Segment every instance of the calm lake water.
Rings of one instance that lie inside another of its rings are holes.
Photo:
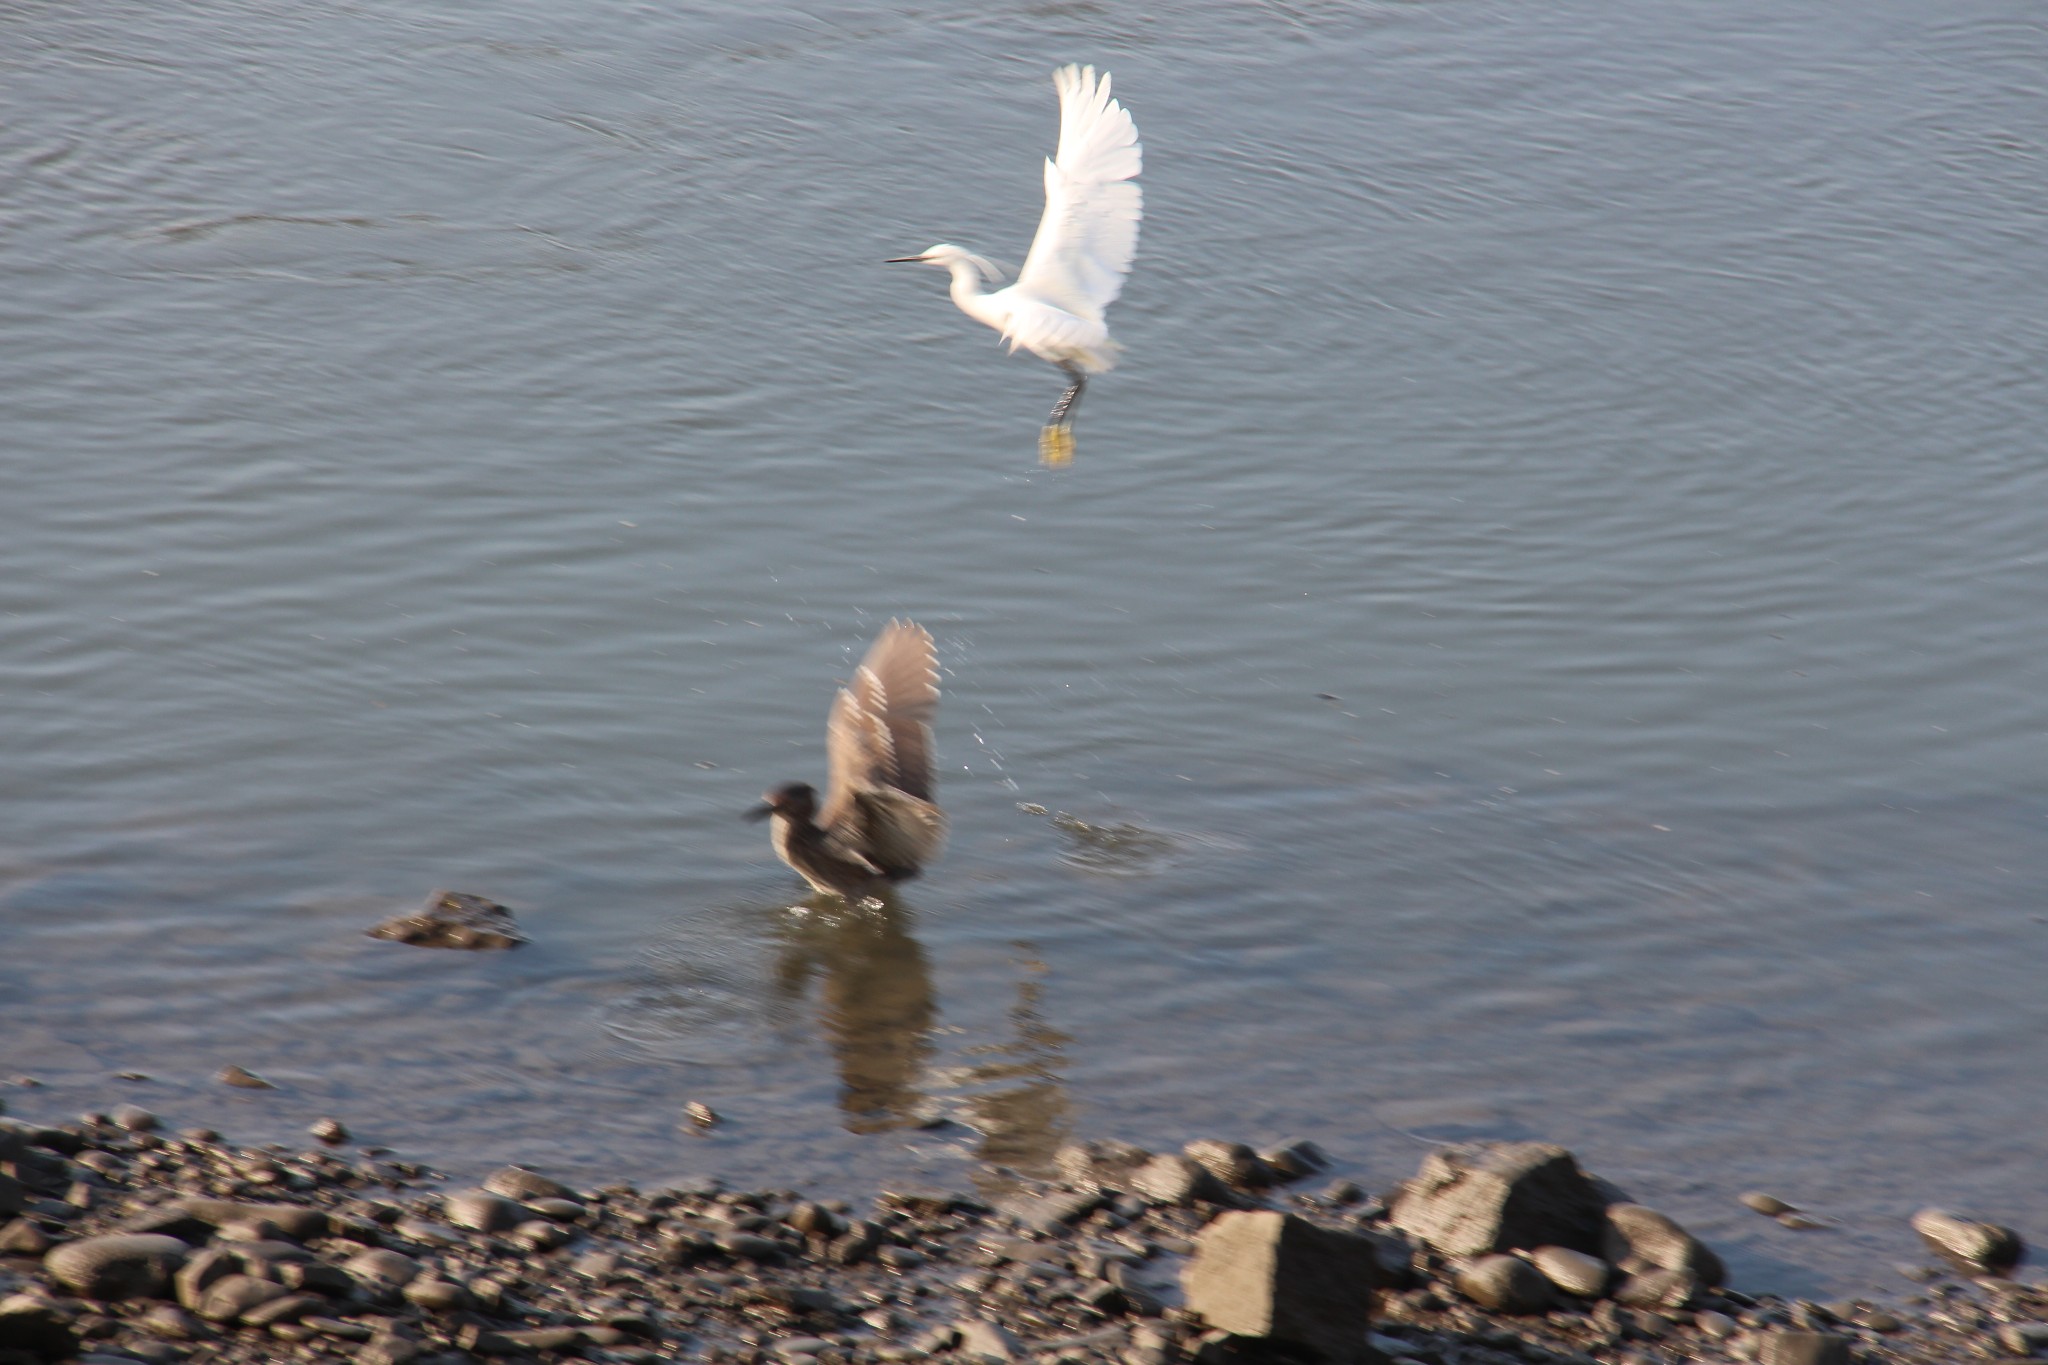
[[[851,1192],[904,1174],[965,1186],[1037,1164],[1066,1136],[1316,1138],[1374,1189],[1410,1173],[1432,1139],[1544,1136],[1714,1240],[1751,1289],[1908,1288],[1906,1214],[1928,1202],[1983,1212],[2048,1240],[2048,655],[2048,378],[2048,19],[2035,4],[1497,3],[871,6],[137,3],[0,8],[0,1057],[15,1112],[56,1119],[122,1095],[245,1139],[298,1139],[317,1114],[458,1173],[518,1159],[582,1180],[693,1172]],[[943,239],[1021,260],[1057,124],[1049,70],[1067,59],[1108,67],[1146,142],[1144,238],[1114,324],[1128,357],[1083,403],[1072,469],[1039,469],[1034,439],[1060,378],[956,313],[938,275],[879,262]],[[825,708],[878,623],[900,612],[933,629],[947,674],[938,736],[952,847],[893,913],[810,913],[742,810],[771,782],[822,776]],[[507,902],[536,941],[512,954],[429,953],[363,938],[369,923],[443,885]],[[1842,1223],[1794,1234],[1734,1205],[1759,1186]],[[209,1078],[232,1061],[284,1088],[230,1093]],[[708,1138],[677,1129],[691,1099],[727,1116]]]

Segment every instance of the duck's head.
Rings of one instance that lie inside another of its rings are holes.
[[[764,793],[762,803],[748,810],[746,814],[748,819],[758,821],[779,815],[806,824],[815,818],[818,806],[816,790],[807,783],[791,782]]]

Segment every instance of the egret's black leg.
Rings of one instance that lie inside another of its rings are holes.
[[[1061,363],[1060,367],[1072,382],[1052,409],[1047,424],[1051,426],[1067,426],[1071,424],[1071,415],[1085,388],[1085,374],[1077,367],[1069,363]]]

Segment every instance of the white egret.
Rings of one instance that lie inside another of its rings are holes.
[[[1108,72],[1098,78],[1093,67],[1069,65],[1053,73],[1062,113],[1057,155],[1044,163],[1045,209],[1027,258],[1014,284],[986,292],[1002,275],[991,262],[956,245],[941,243],[920,254],[890,261],[928,263],[951,272],[951,297],[965,313],[999,332],[1013,353],[1021,347],[1062,368],[1070,381],[1041,432],[1041,450],[1048,463],[1064,464],[1072,455],[1071,419],[1089,375],[1111,369],[1120,347],[1109,335],[1103,311],[1118,296],[1134,255],[1142,209],[1140,188],[1132,182],[1141,171],[1141,148],[1131,115],[1112,97]]]
[[[944,845],[945,819],[934,802],[931,723],[939,700],[938,669],[931,635],[912,621],[891,620],[877,636],[848,685],[838,693],[828,721],[827,752],[830,787],[821,809],[816,790],[807,783],[789,783],[768,792],[751,817],[772,820],[771,839],[777,855],[819,891],[853,900],[882,893],[889,884],[916,876]]]

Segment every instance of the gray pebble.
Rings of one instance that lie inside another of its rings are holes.
[[[2024,1244],[2014,1230],[1999,1225],[1965,1219],[1937,1209],[1922,1209],[1912,1216],[1911,1225],[1929,1247],[1958,1268],[1973,1274],[1999,1274],[2014,1267],[2024,1257]]]
[[[453,1225],[486,1233],[493,1233],[515,1227],[525,1219],[525,1211],[515,1201],[482,1189],[467,1189],[448,1194],[443,1202],[445,1216]]]
[[[1270,1175],[1257,1153],[1245,1144],[1202,1138],[1185,1144],[1182,1154],[1228,1185],[1242,1187],[1261,1186],[1270,1182]]]
[[[230,1274],[217,1281],[202,1293],[194,1310],[200,1317],[217,1322],[232,1322],[260,1304],[288,1295],[289,1291],[279,1284],[244,1274]]]
[[[143,1132],[158,1128],[159,1120],[155,1114],[137,1105],[124,1103],[115,1107],[108,1116],[115,1125],[131,1132]]]
[[[153,1233],[105,1234],[62,1244],[47,1253],[43,1265],[55,1279],[81,1297],[96,1299],[146,1298],[161,1297],[169,1292],[174,1274],[190,1253],[190,1247],[173,1237]]]
[[[469,1305],[470,1297],[463,1286],[441,1278],[422,1275],[406,1283],[401,1293],[406,1302],[429,1312],[444,1313],[459,1311]]]
[[[784,1246],[773,1239],[742,1231],[732,1231],[719,1234],[716,1238],[716,1245],[731,1255],[745,1260],[765,1262],[776,1262],[782,1260],[786,1253]]]
[[[317,1140],[328,1145],[339,1145],[348,1141],[350,1137],[349,1131],[338,1119],[331,1117],[322,1117],[309,1126],[309,1133]]]
[[[141,1327],[155,1336],[169,1340],[195,1340],[211,1335],[211,1330],[188,1312],[170,1303],[155,1304],[137,1320]]]
[[[0,1255],[41,1256],[50,1246],[50,1240],[35,1223],[26,1218],[17,1218],[0,1228]]]
[[[1739,1330],[1739,1326],[1735,1319],[1719,1312],[1709,1310],[1697,1313],[1694,1320],[1696,1325],[1703,1334],[1714,1340],[1726,1340],[1734,1336]]]
[[[302,1325],[321,1335],[347,1341],[366,1342],[373,1336],[372,1330],[366,1325],[323,1316],[308,1316],[300,1319]]]
[[[1749,1191],[1738,1196],[1740,1202],[1748,1208],[1764,1216],[1773,1217],[1796,1210],[1794,1206],[1768,1193],[1757,1191]]]
[[[239,1321],[253,1327],[269,1327],[284,1323],[297,1323],[306,1315],[325,1305],[313,1295],[288,1293],[259,1304],[243,1313]]]
[[[250,1089],[272,1089],[276,1088],[271,1082],[239,1066],[232,1064],[222,1068],[214,1077],[218,1082],[234,1087]]]
[[[517,1166],[507,1166],[496,1170],[481,1183],[485,1191],[529,1204],[540,1199],[570,1200],[576,1197],[576,1192],[564,1184],[526,1168]]]
[[[1500,1312],[1515,1314],[1538,1313],[1549,1307],[1553,1297],[1552,1284],[1537,1268],[1517,1257],[1504,1254],[1480,1256],[1465,1264],[1455,1274],[1455,1285],[1460,1293],[1484,1307]]]
[[[1763,1336],[1757,1358],[1761,1365],[1851,1365],[1851,1344],[1847,1337],[1823,1332],[1773,1331]]]
[[[556,1222],[575,1222],[583,1218],[587,1212],[586,1206],[574,1200],[556,1197],[539,1197],[526,1201],[526,1208]]]
[[[1008,1362],[1017,1359],[1022,1352],[1015,1337],[1001,1325],[979,1318],[964,1318],[956,1324],[958,1335],[957,1353],[963,1356]]]
[[[1529,1257],[1537,1270],[1559,1289],[1580,1298],[1596,1298],[1603,1292],[1612,1273],[1610,1266],[1599,1257],[1567,1248],[1553,1245],[1536,1248]]]
[[[585,1278],[600,1282],[609,1281],[619,1274],[619,1258],[614,1252],[597,1250],[584,1253],[573,1262],[572,1269]]]
[[[555,1249],[563,1245],[569,1240],[570,1234],[557,1224],[538,1219],[521,1222],[511,1233],[511,1238],[532,1251],[543,1252]]]

